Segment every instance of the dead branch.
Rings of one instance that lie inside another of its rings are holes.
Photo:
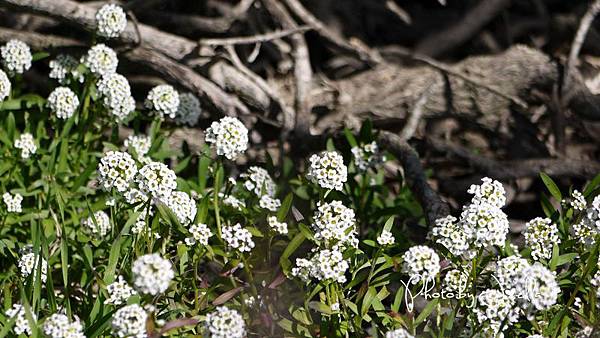
[[[578,159],[554,159],[550,158],[500,161],[484,157],[473,153],[467,149],[435,138],[427,138],[427,143],[432,149],[449,155],[467,163],[481,174],[500,180],[507,180],[528,177],[536,177],[542,172],[558,177],[573,177],[589,179],[597,174],[600,170],[600,163]]]
[[[246,44],[250,44],[261,43],[283,38],[297,33],[302,33],[312,29],[307,26],[302,26],[291,29],[285,30],[272,32],[264,34],[259,34],[251,36],[245,37],[237,37],[218,39],[202,39],[198,42],[202,45],[225,46]]]
[[[510,4],[511,0],[481,0],[478,4],[463,17],[463,19],[449,27],[445,27],[438,32],[424,39],[416,48],[416,53],[427,55],[434,57],[444,53],[463,44],[475,35],[499,13]]]
[[[407,143],[398,136],[389,132],[382,132],[379,137],[380,144],[397,158],[402,164],[405,179],[412,192],[423,208],[427,224],[431,227],[435,224],[435,220],[450,214],[450,209],[447,203],[443,201],[439,195],[432,189],[428,182],[416,151]]]

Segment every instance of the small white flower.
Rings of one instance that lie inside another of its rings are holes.
[[[133,154],[137,155],[137,158],[140,159],[144,157],[149,151],[151,147],[152,141],[150,136],[142,135],[130,135],[124,142],[124,146]]]
[[[553,244],[559,244],[561,241],[558,235],[558,228],[550,219],[538,217],[526,223],[524,234],[526,245],[532,249],[531,255],[534,260],[546,259],[550,259],[552,255]]]
[[[135,109],[135,101],[131,94],[131,89],[128,80],[123,76],[114,72],[103,75],[97,84],[99,96],[103,98],[103,103],[109,112],[116,117],[117,121],[125,121]]]
[[[107,285],[106,289],[109,296],[104,302],[104,304],[119,305],[126,303],[128,299],[137,293],[130,287],[123,277],[119,275],[116,281],[108,285]]]
[[[276,191],[276,187],[275,183],[266,170],[262,168],[256,166],[252,166],[244,173],[240,175],[240,178],[244,179],[243,182],[244,187],[249,191],[253,192],[259,197],[266,195],[273,197]]]
[[[582,193],[577,190],[573,190],[572,194],[571,195],[571,199],[569,203],[575,210],[580,211],[584,211],[587,206],[587,202],[585,198]]]
[[[148,315],[144,309],[139,304],[131,304],[117,310],[113,315],[111,323],[112,329],[112,333],[118,337],[124,338],[125,337],[134,337],[139,338],[146,337],[146,322],[148,318]]]
[[[179,94],[180,103],[175,117],[175,121],[179,124],[186,124],[192,127],[197,124],[202,112],[200,102],[193,93],[185,93],[180,95]]]
[[[207,338],[243,338],[246,336],[245,323],[243,317],[236,311],[223,306],[215,308],[215,311],[208,313],[206,316],[204,327],[205,333]]]
[[[102,157],[98,166],[99,183],[102,188],[107,191],[114,189],[122,193],[127,191],[137,171],[137,167],[135,162],[129,154],[123,152],[109,151]]]
[[[355,164],[361,171],[365,171],[370,168],[374,167],[380,164],[385,161],[385,157],[379,152],[379,148],[376,142],[375,141],[371,142],[371,143],[358,147],[352,147],[351,151],[353,155]]]
[[[216,151],[217,155],[222,155],[231,160],[235,160],[237,156],[245,152],[248,146],[248,131],[241,121],[233,117],[225,117],[216,122],[212,122],[211,126],[205,131],[205,141],[210,144]]]
[[[145,103],[146,108],[147,108],[154,112],[161,117],[168,116],[171,118],[175,118],[180,103],[179,94],[172,86],[164,84],[156,86],[148,93]]]
[[[468,188],[468,193],[474,195],[471,203],[475,203],[477,201],[482,201],[482,200],[499,208],[503,207],[506,203],[505,190],[503,186],[500,182],[487,177],[482,178],[483,183],[479,185],[471,185],[469,189]]]
[[[333,201],[329,203],[318,202],[318,207],[313,217],[312,228],[315,233],[315,240],[323,242],[320,244],[329,248],[336,246],[344,246],[348,245],[354,247],[359,243],[356,237],[355,220],[355,215],[354,210],[343,205],[341,201]]]
[[[213,235],[209,227],[206,224],[200,223],[198,224],[194,224],[190,226],[188,230],[192,236],[185,239],[186,244],[189,246],[194,245],[197,243],[207,246],[209,238]]]
[[[168,166],[159,162],[150,162],[140,169],[137,176],[136,181],[138,184],[141,191],[146,194],[159,199],[166,198],[171,194],[171,192],[177,188],[176,175],[174,171],[168,168]]]
[[[548,269],[539,263],[534,264],[523,269],[516,281],[516,287],[517,294],[521,296],[522,306],[526,308],[533,308],[539,311],[546,310],[555,304],[561,291],[556,280],[556,273]]]
[[[11,90],[11,83],[7,75],[4,71],[0,70],[0,102],[4,101],[4,100],[10,96]]]
[[[169,209],[174,213],[178,220],[181,225],[186,226],[194,221],[196,216],[197,209],[195,201],[186,193],[181,191],[174,191],[164,199],[164,202]]]
[[[39,259],[41,259],[41,275],[40,280],[44,283],[46,282],[47,274],[47,264],[46,260],[42,257],[36,256],[34,252],[23,252],[18,262],[18,266],[20,270],[20,273],[23,278],[26,278],[33,273],[33,280],[35,281],[37,278],[37,273],[38,269]]]
[[[55,79],[61,84],[66,84],[70,83],[69,75],[78,82],[82,83],[84,80],[83,74],[78,71],[79,63],[75,58],[69,55],[63,54],[59,54],[57,57],[49,62],[50,71],[49,76],[50,78]]]
[[[96,239],[100,239],[106,236],[110,232],[111,228],[110,221],[108,215],[103,211],[97,211],[92,215],[83,220],[82,224],[84,231],[92,237]]]
[[[21,74],[28,70],[31,66],[32,60],[32,55],[29,46],[23,42],[19,40],[14,39],[7,42],[4,46],[0,47],[0,55],[2,58],[2,63],[3,65],[10,75]]]
[[[269,227],[278,233],[284,235],[288,233],[288,228],[286,223],[284,222],[279,222],[276,216],[270,216],[269,218],[268,216],[268,221]]]
[[[32,336],[32,330],[28,320],[26,316],[25,309],[21,304],[13,304],[12,308],[6,311],[6,315],[9,319],[12,318],[16,318],[14,325],[13,330],[16,335],[26,334],[28,336]],[[32,318],[35,323],[37,319],[36,314],[31,313]]]
[[[477,296],[477,307],[474,311],[476,316],[477,322],[481,325],[489,325],[489,330],[495,334],[493,336],[500,334],[500,330],[501,324],[505,321],[504,330],[508,328],[513,323],[518,322],[518,309],[515,305],[512,297],[509,296],[500,291],[492,289],[489,289],[484,291]]]
[[[409,332],[402,328],[391,331],[389,331],[385,334],[385,338],[414,338],[414,336],[408,333]]]
[[[13,195],[11,195],[11,194],[7,192],[3,194],[3,202],[5,203],[8,212],[17,213],[21,213],[22,211],[22,206],[21,204],[23,200],[23,196],[17,193]]]
[[[403,256],[403,262],[402,271],[409,275],[411,284],[416,284],[423,280],[430,280],[436,277],[440,270],[440,259],[436,252],[432,249],[426,246],[419,245],[411,247]]]
[[[45,320],[42,328],[43,332],[47,337],[52,338],[85,338],[83,331],[83,327],[80,322],[78,318],[71,322],[68,317],[64,314],[60,313],[55,313],[49,317]]]
[[[68,119],[74,114],[77,109],[79,105],[79,100],[77,96],[70,88],[66,87],[58,87],[50,93],[47,101],[50,108],[53,113],[60,119]]]
[[[219,193],[219,196],[222,200],[223,204],[224,204],[231,207],[241,211],[242,209],[246,207],[246,206],[245,202],[231,195],[227,195],[227,196],[223,195],[223,193]]]
[[[110,48],[103,44],[97,44],[90,49],[85,57],[82,58],[82,63],[93,73],[99,76],[105,76],[110,74],[115,73],[118,65],[118,59],[116,53]]]
[[[343,157],[338,153],[334,151],[325,151],[318,154],[313,154],[309,160],[310,164],[306,176],[310,181],[324,189],[342,190],[344,184],[347,180],[347,168],[343,162]]]
[[[395,242],[395,240],[392,233],[391,232],[387,230],[383,230],[380,235],[380,236],[377,237],[377,243],[382,246],[384,246],[393,245]]]
[[[270,211],[277,211],[277,209],[281,206],[281,202],[279,199],[273,198],[267,195],[263,195],[260,199],[259,202],[259,206],[264,209],[266,209]]]
[[[495,268],[491,269],[495,278],[503,292],[512,296],[516,291],[516,282],[524,269],[530,266],[527,260],[518,256],[509,256],[498,261]]]
[[[23,133],[14,143],[14,147],[21,150],[21,156],[23,159],[27,159],[33,154],[37,153],[37,147],[34,140],[33,135],[29,133]]]
[[[580,243],[582,243],[587,246],[592,246],[595,242],[595,238],[598,233],[600,233],[600,194],[594,198],[594,199],[589,207],[588,206],[579,223],[574,224],[572,227],[572,232],[574,237],[578,239]]]
[[[155,296],[166,291],[168,288],[171,281],[174,277],[174,273],[170,261],[161,257],[157,254],[148,254],[138,258],[133,264],[132,269],[134,284],[133,282],[134,287],[138,292]]]
[[[349,267],[348,261],[344,259],[342,253],[337,250],[324,249],[317,252],[310,259],[296,258],[296,265],[292,270],[292,275],[306,282],[311,278],[321,281],[333,280],[344,284],[347,280],[345,274]]]
[[[457,219],[451,215],[435,220],[435,225],[431,231],[431,237],[435,242],[444,246],[452,255],[459,256],[464,254],[468,251],[470,244],[470,235],[457,223]]]
[[[254,248],[255,244],[252,238],[252,234],[248,230],[244,228],[238,223],[233,226],[224,226],[222,229],[222,238],[225,243],[231,248],[236,249],[241,252],[250,252]]]
[[[97,11],[95,18],[96,20],[97,31],[98,35],[108,38],[115,38],[120,36],[125,29],[127,25],[126,15],[122,8],[114,4],[106,4]]]
[[[454,269],[447,272],[444,278],[443,283],[443,289],[448,292],[464,294],[467,288],[468,278],[467,274],[457,269]]]

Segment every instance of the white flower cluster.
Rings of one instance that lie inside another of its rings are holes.
[[[145,107],[156,113],[160,117],[168,116],[171,118],[175,118],[180,104],[179,94],[172,86],[164,84],[153,87],[148,94],[145,101]]]
[[[516,288],[517,294],[522,296],[521,298],[525,307],[532,307],[538,310],[546,310],[555,304],[561,291],[556,280],[556,273],[548,269],[539,263],[534,264],[524,268],[516,282]]]
[[[137,304],[131,304],[121,308],[114,313],[111,320],[112,332],[115,336],[122,338],[127,337],[142,338],[146,338],[146,323],[148,316],[144,308]]]
[[[222,229],[222,238],[228,246],[241,252],[249,252],[255,247],[255,243],[252,239],[252,234],[248,230],[244,228],[238,223],[233,226],[224,226]]]
[[[485,329],[489,333],[493,333],[491,336],[495,337],[502,332],[499,332],[503,322],[506,321],[504,328],[506,329],[511,323],[515,323],[518,319],[519,312],[511,297],[500,291],[492,289],[488,289],[480,293],[477,297],[477,307],[474,311],[477,320],[480,325],[486,325]]]
[[[474,195],[471,203],[474,203],[476,201],[483,201],[487,203],[491,204],[499,208],[503,207],[506,203],[505,190],[502,184],[498,181],[493,180],[487,177],[483,177],[481,185],[471,185],[467,192],[470,194]]]
[[[131,94],[131,89],[128,80],[122,75],[113,72],[103,75],[97,83],[98,93],[103,99],[103,103],[109,112],[116,117],[117,121],[124,121],[135,109],[135,101]]]
[[[262,195],[259,201],[259,207],[266,209],[270,211],[277,211],[277,209],[281,206],[281,202],[278,198],[273,198],[267,195]]]
[[[180,191],[172,191],[164,200],[164,202],[169,209],[174,213],[178,220],[181,225],[186,226],[194,221],[196,216],[197,209],[195,201],[187,193]]]
[[[0,47],[0,55],[2,58],[2,63],[3,65],[10,75],[21,74],[28,70],[31,66],[32,60],[32,55],[29,46],[23,42],[19,40],[14,39],[7,42],[4,46]]]
[[[325,151],[318,154],[313,154],[309,159],[310,165],[306,175],[308,179],[319,186],[324,189],[342,190],[344,184],[347,180],[347,168],[344,163],[342,155],[334,151]]]
[[[16,335],[26,334],[28,336],[32,336],[32,330],[28,320],[26,316],[25,309],[21,304],[13,304],[12,308],[6,311],[6,316],[9,318],[15,318],[15,322],[14,325],[13,330]],[[30,313],[34,322],[38,320],[34,313]]]
[[[275,183],[268,173],[268,171],[263,168],[255,166],[252,166],[244,173],[240,175],[240,178],[244,179],[243,184],[248,191],[253,192],[259,197],[264,196],[262,195],[274,196],[276,191],[276,187]]]
[[[96,239],[100,239],[106,236],[110,232],[111,228],[109,217],[105,212],[101,210],[94,212],[93,216],[91,215],[82,221],[82,225],[85,232],[92,237]]]
[[[377,243],[382,246],[394,245],[395,241],[394,237],[392,233],[393,232],[391,232],[387,230],[383,230],[379,236],[377,238]]]
[[[93,73],[100,77],[115,73],[118,65],[118,59],[116,53],[110,48],[103,44],[94,45],[82,59],[82,63]]]
[[[124,142],[125,148],[133,154],[139,159],[144,159],[151,147],[152,142],[150,136],[142,135],[130,135]]]
[[[219,193],[219,197],[223,199],[222,200],[223,204],[229,206],[233,208],[241,211],[242,209],[246,207],[246,206],[245,202],[231,195],[224,195],[223,193]]]
[[[67,84],[71,81],[68,76],[70,75],[79,82],[83,82],[84,78],[83,74],[78,71],[79,63],[75,58],[69,55],[63,54],[59,54],[57,57],[49,62],[49,66],[50,70],[49,77],[57,80],[61,84]]]
[[[594,199],[589,207],[585,211],[585,213],[579,223],[577,223],[572,226],[572,230],[574,237],[579,239],[579,241],[587,246],[594,245],[596,236],[600,231],[600,194],[594,198]]]
[[[194,245],[198,243],[202,245],[208,245],[208,240],[213,234],[210,229],[206,224],[200,223],[198,224],[194,224],[190,226],[188,230],[193,237],[188,237],[184,240],[188,246]]]
[[[123,277],[119,275],[116,281],[108,285],[107,285],[106,289],[109,296],[104,302],[104,304],[119,305],[126,303],[128,299],[137,293],[130,287]]]
[[[414,336],[409,333],[405,329],[401,328],[386,332],[385,337],[386,338],[414,338]]]
[[[211,126],[205,131],[205,142],[210,144],[215,150],[218,155],[222,155],[231,160],[235,160],[237,156],[245,152],[248,146],[248,131],[241,121],[233,117],[224,117],[217,121],[212,122]]]
[[[573,190],[570,200],[568,201],[568,205],[570,205],[574,209],[578,211],[584,211],[587,206],[587,202],[585,198],[582,193],[577,190]],[[567,203],[567,201],[563,199],[562,203]]]
[[[531,255],[534,260],[547,259],[551,259],[553,244],[558,244],[561,242],[558,234],[558,228],[550,219],[538,217],[526,223],[524,234],[526,245],[532,250]]]
[[[18,262],[18,266],[20,270],[20,273],[23,278],[26,278],[33,273],[33,280],[35,281],[37,278],[37,273],[40,262],[41,259],[41,273],[40,280],[44,283],[46,282],[47,274],[47,262],[44,258],[40,256],[36,256],[34,252],[32,252],[30,247],[27,247],[20,251],[21,256]]]
[[[192,93],[185,93],[180,95],[179,94],[180,103],[175,117],[175,121],[179,124],[186,124],[192,127],[197,124],[202,112],[199,99]]]
[[[464,294],[466,290],[468,281],[468,275],[462,271],[454,269],[447,272],[443,280],[443,287],[445,291],[451,292],[459,294],[460,293]]]
[[[159,162],[150,162],[139,170],[136,180],[142,192],[159,199],[168,197],[173,190],[177,188],[176,175],[174,171],[168,168],[168,166]]]
[[[365,171],[370,168],[374,167],[380,164],[385,161],[385,157],[381,155],[377,143],[374,141],[359,147],[352,147],[351,151],[353,155],[355,164],[361,171]]]
[[[205,332],[207,338],[242,338],[246,336],[245,323],[243,317],[235,310],[222,306],[215,308],[215,311],[208,313],[206,316],[204,328]]]
[[[344,247],[347,245],[354,247],[359,243],[356,237],[355,220],[355,215],[354,210],[343,205],[341,201],[333,201],[328,203],[324,202],[318,202],[317,209],[313,217],[313,221],[311,225],[315,233],[315,240],[322,242],[321,245],[329,248]]]
[[[440,270],[440,259],[436,252],[432,249],[426,246],[419,245],[411,247],[403,256],[403,262],[402,271],[410,276],[409,280],[412,284],[416,284],[421,281],[430,280],[436,277]]]
[[[28,159],[33,154],[37,153],[37,147],[34,140],[33,135],[29,133],[23,133],[14,143],[14,147],[21,150],[21,157],[24,159]]]
[[[4,71],[0,70],[0,102],[4,101],[4,100],[10,96],[11,90],[11,83],[8,77]]]
[[[597,271],[594,275],[591,280],[591,284],[597,288],[600,287],[600,271]],[[599,296],[600,298],[600,295],[598,295]]]
[[[77,96],[70,88],[66,87],[58,87],[49,94],[47,101],[48,105],[52,112],[60,119],[68,119],[74,114],[77,109],[79,105],[79,100]]]
[[[157,254],[148,254],[140,257],[134,261],[132,268],[134,287],[137,291],[144,294],[155,295],[165,292],[168,288],[171,281],[174,277],[174,272],[171,264],[169,260],[163,258]]]
[[[13,195],[7,192],[5,193],[4,193],[2,197],[5,204],[8,212],[17,213],[21,213],[22,211],[22,203],[23,199],[22,195],[21,195],[17,193]]]
[[[107,151],[102,158],[98,166],[99,183],[102,188],[107,191],[114,189],[122,193],[127,191],[137,171],[136,163],[128,153],[115,151]]]
[[[126,15],[122,8],[114,4],[105,4],[98,10],[95,17],[97,26],[96,30],[99,35],[108,38],[114,38],[119,37],[121,33],[125,30],[127,23]]]
[[[337,250],[324,249],[317,252],[309,259],[300,258],[296,259],[296,265],[292,270],[292,275],[297,277],[306,282],[308,282],[311,277],[320,281],[331,280],[341,283],[345,283],[347,281],[345,274],[349,267],[348,261],[344,259],[342,253]]]
[[[516,292],[516,283],[517,279],[521,276],[523,270],[530,266],[527,260],[521,257],[517,256],[509,256],[498,261],[496,266],[493,270],[493,275],[498,283],[500,288],[507,294],[512,295]]]
[[[283,235],[288,233],[288,228],[287,223],[283,222],[279,222],[276,216],[272,216],[268,217],[268,223],[269,227],[278,233]]]
[[[459,220],[451,216],[438,219],[430,235],[434,241],[444,246],[455,256],[464,255],[468,257],[474,255],[474,248],[485,248],[495,245],[500,246],[504,245],[509,228],[508,216],[500,209],[505,203],[504,189],[501,183],[484,177],[482,185],[473,185],[469,188],[468,192],[474,195],[470,203],[464,206]]]
[[[85,338],[83,331],[83,327],[80,322],[78,318],[71,322],[68,317],[64,314],[60,313],[55,313],[46,319],[44,323],[42,328],[44,335],[50,338]]]

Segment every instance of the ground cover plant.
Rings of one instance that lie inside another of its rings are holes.
[[[118,72],[123,68],[118,52],[109,46],[128,26],[126,11],[116,4],[106,4],[96,8],[92,45],[57,53],[33,49],[17,38],[0,46],[0,194],[0,337],[402,337],[594,337],[600,335],[600,314],[597,301],[600,278],[600,174],[579,186],[561,188],[547,173],[538,173],[544,188],[534,195],[542,217],[530,217],[517,237],[506,206],[510,193],[496,177],[484,177],[467,187],[465,203],[452,209],[434,192],[415,152],[402,137],[379,129],[368,119],[359,128],[336,131],[316,137],[306,133],[303,146],[288,153],[282,143],[273,157],[267,151],[261,161],[249,161],[243,157],[261,146],[242,116],[207,116],[195,94],[162,82],[153,86],[142,101],[136,102],[129,80]],[[24,77],[35,63],[47,65],[51,91],[43,96]],[[185,126],[202,128],[202,145],[194,151],[188,143],[173,147],[171,140]]]

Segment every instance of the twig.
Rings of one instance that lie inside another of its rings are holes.
[[[569,98],[567,94],[570,83],[572,80],[572,76],[576,67],[577,59],[588,32],[595,18],[600,10],[600,0],[595,0],[590,6],[582,18],[574,39],[572,43],[566,67],[562,88],[563,103],[569,102]]]
[[[426,220],[429,227],[433,227],[436,219],[450,215],[450,209],[447,203],[443,201],[439,195],[434,191],[428,183],[424,171],[417,153],[412,147],[398,136],[390,132],[382,131],[379,137],[379,143],[397,158],[402,164],[405,179],[412,192],[423,208]]]
[[[416,48],[417,53],[428,55],[434,57],[442,54],[451,49],[459,46],[467,41],[477,33],[499,13],[510,4],[511,0],[482,0],[459,21],[455,24],[449,27],[445,27],[438,32],[424,39]]]
[[[412,25],[412,19],[409,13],[398,5],[395,1],[391,0],[386,0],[385,5],[388,9],[399,17],[402,21],[408,25]]]
[[[293,13],[318,32],[323,37],[341,49],[357,56],[360,60],[367,61],[372,64],[377,64],[383,62],[382,58],[376,51],[372,50],[364,45],[360,46],[356,46],[347,41],[342,37],[332,31],[309,11],[297,0],[283,0]]]
[[[305,26],[299,26],[291,29],[273,32],[245,37],[237,37],[218,39],[201,39],[198,44],[205,45],[216,45],[225,46],[245,44],[251,44],[265,42],[286,37],[293,34],[306,32],[311,29],[311,27]]]
[[[424,112],[424,107],[431,93],[431,89],[434,85],[433,83],[428,86],[426,90],[422,92],[420,96],[412,108],[411,113],[399,135],[402,140],[407,141],[412,138],[417,128],[422,116]]]
[[[245,75],[255,82],[256,85],[261,89],[275,102],[276,102],[280,109],[283,114],[284,120],[286,119],[293,118],[294,113],[285,103],[280,97],[280,95],[273,90],[271,88],[262,78],[247,68],[239,58],[233,46],[229,45],[225,47],[225,48],[229,55],[233,64]],[[283,126],[275,121],[271,121],[267,118],[266,121],[271,124],[280,128]]]

